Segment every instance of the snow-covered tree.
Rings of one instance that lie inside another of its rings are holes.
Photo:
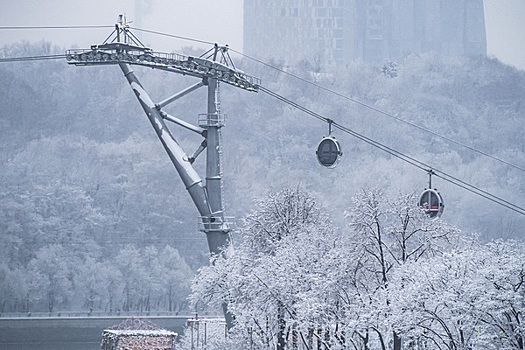
[[[34,259],[31,260],[28,266],[28,272],[35,277],[30,284],[30,288],[35,294],[40,296],[47,304],[47,308],[49,312],[55,311],[57,307],[66,307],[71,300],[72,296],[72,276],[74,275],[73,268],[78,265],[74,256],[68,253],[62,245],[58,244],[53,244],[41,248],[37,253]]]
[[[0,313],[4,312],[10,308],[16,310],[24,310],[24,299],[28,292],[27,279],[27,270],[19,268],[15,269],[10,269],[8,265],[4,263],[0,263]]]
[[[392,301],[391,321],[407,336],[407,344],[417,349],[524,349],[524,340],[523,316],[525,309],[523,301],[524,291],[524,269],[525,263],[523,246],[513,242],[498,242],[485,245],[473,242],[469,247],[464,247],[417,262],[408,263],[394,273],[389,294]]]
[[[353,274],[344,279],[345,283],[340,284],[340,288],[346,292],[341,295],[350,295],[355,297],[340,299],[352,312],[341,315],[347,325],[354,325],[348,328],[365,350],[372,345],[383,350],[389,348],[391,342],[394,349],[400,349],[401,345],[400,335],[394,323],[387,322],[390,313],[391,299],[387,296],[391,283],[391,274],[398,268],[410,261],[416,262],[424,257],[433,256],[449,249],[452,241],[457,243],[459,236],[459,231],[439,220],[431,220],[415,205],[416,201],[414,194],[400,195],[394,199],[389,199],[378,189],[366,189],[357,194],[353,199],[352,206],[346,213],[350,228],[348,246],[351,259],[348,263],[348,269]]]
[[[322,263],[323,257],[328,251],[337,245],[335,234],[327,218],[317,206],[313,198],[300,188],[292,189],[286,188],[280,191],[270,193],[267,199],[259,201],[257,208],[246,220],[241,239],[235,244],[235,248],[227,254],[227,258],[215,257],[213,264],[202,269],[193,286],[193,300],[209,300],[214,296],[216,302],[228,302],[231,312],[235,315],[236,323],[232,333],[250,336],[243,341],[248,341],[251,347],[263,349],[271,348],[284,349],[288,344],[292,346],[300,341],[307,342],[315,326],[315,330],[321,325],[319,317],[303,311],[318,307],[318,299],[311,298],[314,293],[317,297],[323,292],[322,279],[325,274]]]
[[[263,349],[287,345],[292,348],[299,345],[310,349],[317,345],[332,349],[389,349],[400,346],[405,329],[396,323],[393,317],[393,301],[390,293],[392,274],[410,262],[416,264],[430,257],[439,256],[450,250],[452,245],[461,243],[458,230],[438,220],[431,220],[417,208],[415,195],[401,195],[394,200],[389,200],[378,190],[365,190],[355,197],[347,214],[350,224],[348,230],[335,230],[305,191],[286,189],[259,202],[259,207],[247,218],[241,239],[225,257],[215,257],[212,265],[202,268],[193,285],[193,301],[228,302],[237,322],[232,332],[232,339],[239,343],[238,336],[249,342],[251,347]]]
[[[162,292],[161,303],[167,311],[172,311],[179,312],[187,306],[187,296],[190,291],[190,283],[194,273],[188,265],[177,249],[167,245],[161,252],[156,262],[160,268],[159,285],[161,294]]]

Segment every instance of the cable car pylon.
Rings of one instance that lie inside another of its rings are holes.
[[[101,45],[92,45],[90,49],[73,49],[65,51],[68,64],[80,66],[116,64],[120,67],[131,87],[186,188],[199,213],[199,229],[206,234],[209,250],[212,255],[224,254],[225,249],[230,245],[230,233],[233,220],[225,216],[223,207],[221,158],[222,148],[221,129],[224,125],[225,116],[220,112],[219,91],[219,83],[222,82],[252,92],[257,92],[261,81],[235,68],[228,52],[228,47],[220,47],[216,45],[199,57],[185,56],[173,53],[160,53],[144,46],[131,32],[124,16],[120,16],[115,29]],[[199,78],[200,81],[180,92],[157,103],[153,101],[142,85],[131,67],[134,64]],[[199,115],[198,126],[170,115],[163,110],[164,107],[203,86],[207,86],[207,113]],[[198,148],[189,158],[168,127],[166,120],[201,135],[204,139]],[[206,149],[206,179],[205,185],[193,166],[194,161]],[[223,311],[228,329],[233,326],[233,316],[228,310],[228,306],[224,302]]]
[[[427,172],[429,176],[428,185],[428,189],[425,189],[420,196],[418,204],[421,209],[431,218],[436,218],[440,217],[443,213],[444,209],[444,204],[443,199],[440,193],[436,189],[432,189],[432,177],[435,173],[431,168]]]

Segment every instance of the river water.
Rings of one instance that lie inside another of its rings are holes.
[[[101,337],[102,332],[97,329],[81,329],[74,327],[65,327],[61,328],[49,327],[41,327],[37,328],[20,329],[10,328],[5,328],[0,330],[0,350],[95,350],[100,349]]]
[[[0,317],[0,350],[99,350],[101,346],[102,334],[103,330],[120,323],[124,318],[100,317],[90,317],[68,318],[63,317],[39,318],[6,318]],[[181,334],[188,316],[179,317],[165,317],[149,318],[148,320],[162,328]]]

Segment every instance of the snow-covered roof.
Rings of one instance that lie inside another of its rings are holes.
[[[177,333],[170,331],[162,329],[152,330],[143,330],[137,329],[129,330],[111,329],[107,329],[103,331],[104,333],[116,335],[121,336],[177,336]]]

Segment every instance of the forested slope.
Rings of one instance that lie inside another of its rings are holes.
[[[2,311],[50,310],[88,308],[105,310],[128,309],[175,309],[183,307],[193,270],[208,262],[205,236],[197,231],[197,212],[118,67],[74,67],[60,61],[0,63],[0,270]],[[348,208],[352,196],[362,188],[381,187],[386,195],[424,190],[428,174],[335,129],[334,133],[344,149],[343,161],[334,170],[323,169],[314,158],[318,141],[329,131],[327,125],[260,92],[256,94],[221,85],[221,109],[227,116],[223,135],[226,214],[242,219],[256,198],[260,198],[270,188],[301,185],[329,206],[335,226],[344,226],[343,211]],[[271,64],[329,89],[514,164],[525,168],[525,73],[490,59],[445,59],[434,55],[413,56],[398,64],[397,76],[382,73],[380,68],[357,63],[343,68],[313,68],[308,62],[292,67],[281,67],[278,61]],[[273,69],[238,57],[235,64],[245,71],[260,78],[265,87],[343,125],[523,207],[524,172],[440,138]],[[445,198],[446,207],[443,219],[468,231],[478,232],[487,240],[495,238],[521,238],[525,228],[523,216],[438,179],[433,181]],[[161,100],[197,81],[190,78],[138,67],[134,68],[153,98]],[[199,113],[206,113],[206,91],[200,89],[168,107],[168,112],[195,124]],[[33,45],[24,43],[2,48],[4,58],[62,52],[48,43]],[[193,153],[202,139],[174,126],[172,130],[187,153]],[[195,164],[203,178],[203,156]]]

